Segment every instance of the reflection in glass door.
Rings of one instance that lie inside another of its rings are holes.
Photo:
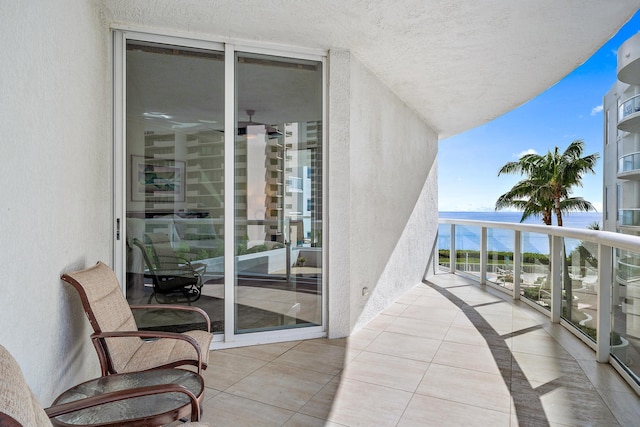
[[[137,41],[128,41],[126,49],[126,187],[127,299],[132,304],[186,304],[203,308],[210,316],[214,333],[224,332],[224,239],[224,56],[221,52]],[[200,319],[180,313],[170,315],[168,311],[144,310],[137,320],[141,328],[181,331],[197,328]]]
[[[236,89],[235,200],[235,334],[322,325],[322,62],[243,53],[236,54]]]

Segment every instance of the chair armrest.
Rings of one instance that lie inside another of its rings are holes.
[[[205,321],[207,328],[207,332],[211,333],[211,323],[209,315],[202,309],[198,307],[178,305],[162,304],[148,304],[144,305],[130,305],[131,310],[151,309],[158,310],[160,309],[165,310],[169,310],[188,311],[195,312],[201,315]]]
[[[107,338],[130,337],[134,337],[150,339],[173,339],[186,341],[195,348],[198,358],[198,374],[200,374],[202,366],[202,358],[201,349],[199,343],[192,337],[184,334],[172,332],[154,331],[113,331],[111,332],[105,332],[95,333],[90,336],[92,340]]]
[[[176,384],[158,384],[160,385],[147,386],[111,392],[89,397],[66,403],[55,405],[45,409],[47,416],[51,418],[108,403],[144,396],[176,392],[186,394],[189,398],[191,402],[191,421],[199,421],[200,415],[200,410],[199,403],[196,396],[182,385]]]

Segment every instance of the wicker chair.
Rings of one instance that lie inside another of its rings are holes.
[[[62,275],[62,280],[72,285],[79,292],[84,310],[94,330],[91,338],[98,355],[103,375],[115,373],[138,371],[157,368],[167,368],[185,365],[196,365],[199,371],[207,368],[210,343],[212,339],[210,320],[206,312],[196,307],[166,304],[131,306],[127,303],[115,274],[106,264],[99,262],[94,266],[83,270]],[[153,331],[139,331],[131,309],[179,310],[195,312],[201,314],[207,330],[197,330],[181,333]]]
[[[44,409],[37,400],[28,385],[18,364],[6,348],[0,345],[0,426],[7,427],[14,427],[31,426],[35,427],[46,426],[52,426],[50,419],[62,415],[67,414],[106,403],[140,396],[171,392],[181,392],[179,387],[175,385],[162,385],[154,386],[152,390],[133,389],[103,396],[86,398],[72,402],[58,405]],[[197,399],[190,397],[192,402],[191,416],[193,420],[199,420],[200,410]],[[206,423],[193,422],[184,424],[193,427],[207,427]]]

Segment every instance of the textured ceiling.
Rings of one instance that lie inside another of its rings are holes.
[[[640,0],[404,0],[159,0],[102,0],[106,21],[116,23],[211,35],[224,41],[229,39],[273,43],[311,48],[348,50],[369,68],[401,98],[421,115],[443,138],[482,124],[520,105],[550,87],[586,60],[613,35],[640,8]]]

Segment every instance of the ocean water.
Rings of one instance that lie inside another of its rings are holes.
[[[450,218],[485,221],[520,223],[521,212],[507,212],[503,211],[495,212],[488,211],[486,212],[439,212],[439,218]],[[480,227],[456,226],[456,245],[459,250],[480,250]],[[594,212],[573,212],[563,216],[563,227],[586,229],[596,221],[602,227],[602,213]],[[513,251],[513,244],[514,234],[512,230],[496,229],[488,229],[488,250],[493,251]],[[549,242],[547,234],[531,233],[522,233],[523,252],[549,253]],[[439,228],[438,249],[449,249],[450,241],[450,225],[440,223]],[[568,253],[581,243],[572,239],[566,239],[565,244]],[[535,224],[542,224],[541,218],[530,218],[522,223]]]

